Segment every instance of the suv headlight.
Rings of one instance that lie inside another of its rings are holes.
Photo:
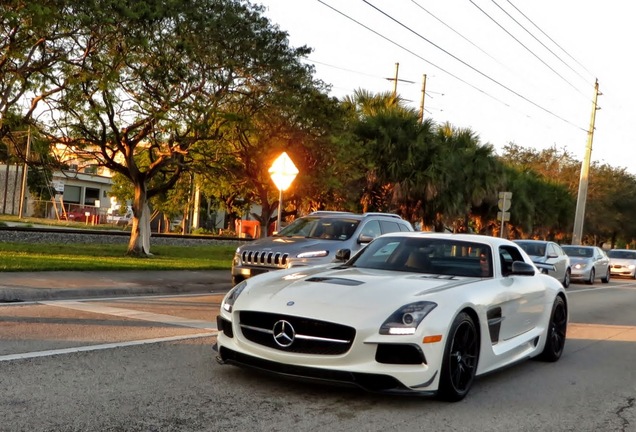
[[[227,294],[223,300],[221,304],[222,309],[228,312],[232,312],[233,306],[236,300],[242,292],[247,285],[247,281],[242,281],[231,289]]]
[[[328,256],[329,252],[325,250],[322,250],[318,251],[304,252],[297,255],[297,258],[310,258],[323,257]]]
[[[382,325],[380,329],[380,334],[387,335],[410,335],[414,334],[419,324],[437,305],[436,303],[426,301],[422,301],[409,304],[402,307],[393,313]]]

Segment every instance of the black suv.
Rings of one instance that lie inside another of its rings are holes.
[[[401,231],[413,231],[411,224],[397,215],[386,213],[370,213],[358,214],[346,212],[334,212],[318,211],[297,219],[273,236],[251,242],[237,248],[232,265],[232,280],[234,284],[255,275],[273,270],[302,266],[324,264],[336,261],[336,252],[341,251],[339,258],[346,258],[354,254],[376,237],[382,234]]]

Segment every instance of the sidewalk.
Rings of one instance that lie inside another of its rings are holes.
[[[229,269],[215,271],[140,271],[76,272],[67,271],[55,272],[0,272],[0,304],[10,302],[21,302],[99,297],[126,296],[148,294],[166,294],[189,293],[224,292],[231,288],[231,278]]]

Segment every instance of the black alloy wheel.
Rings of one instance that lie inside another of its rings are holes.
[[[566,340],[567,324],[567,311],[564,299],[560,296],[557,296],[554,302],[550,319],[546,334],[546,340],[544,349],[537,359],[549,362],[555,362],[560,358],[563,352]]]
[[[440,399],[453,402],[463,399],[468,393],[473,383],[477,368],[479,353],[479,335],[473,319],[466,313],[462,312],[455,319],[451,327],[444,353],[438,395]]]

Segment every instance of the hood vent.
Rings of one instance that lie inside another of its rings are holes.
[[[332,277],[312,277],[305,280],[312,282],[319,282],[335,284],[339,285],[352,286],[357,286],[365,283],[360,281],[355,280],[342,278]]]

